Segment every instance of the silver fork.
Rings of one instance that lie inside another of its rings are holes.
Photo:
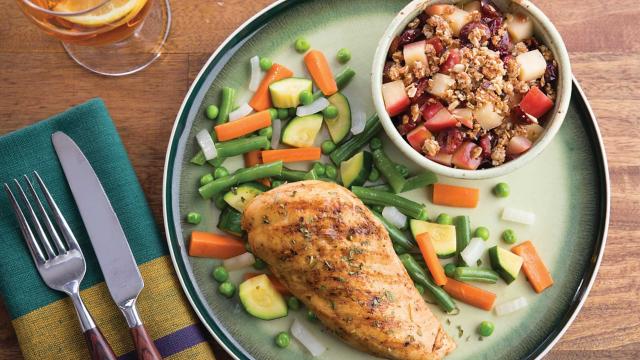
[[[41,218],[47,231],[43,227],[18,179],[13,180],[31,221],[31,225],[8,184],[3,185],[13,208],[21,230],[38,271],[45,283],[52,289],[66,293],[71,298],[80,322],[80,326],[87,342],[92,359],[97,360],[110,359],[116,360],[116,356],[83,303],[79,293],[79,287],[86,270],[86,263],[81,250],[68,224],[39,174],[34,171],[34,175],[45,198],[57,226],[65,242],[61,238],[28,176],[24,175],[24,179],[35,203]],[[34,234],[34,227],[38,240]]]

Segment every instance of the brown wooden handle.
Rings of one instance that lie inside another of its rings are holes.
[[[87,343],[92,360],[115,360],[117,359],[113,351],[103,335],[99,329],[100,328],[95,327],[86,331],[84,334],[85,339]]]
[[[152,339],[148,334],[143,324],[135,327],[130,329],[133,339],[137,354],[137,358],[140,360],[158,360],[162,359],[162,358]]]

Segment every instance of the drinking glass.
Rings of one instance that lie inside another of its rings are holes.
[[[119,76],[131,74],[146,68],[161,55],[170,30],[171,16],[169,0],[17,0],[18,5],[27,16],[48,34],[60,40],[68,55],[80,65],[96,73],[109,76]]]

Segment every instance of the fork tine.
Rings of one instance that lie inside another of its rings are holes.
[[[35,201],[39,211],[51,238],[53,239],[53,242],[57,248],[58,254],[63,254],[67,252],[59,236],[57,231],[53,225],[50,218],[41,201],[40,198],[36,192],[34,187],[28,176],[24,175],[24,178],[28,185],[30,191]]]
[[[26,242],[29,250],[35,263],[39,265],[44,264],[46,260],[39,246],[36,241],[33,233],[27,221],[25,216],[8,184],[4,183],[4,188],[7,194],[19,224],[21,231]]]
[[[52,259],[56,256],[50,243],[48,237],[45,232],[30,203],[22,187],[18,181],[15,178],[14,181],[17,186],[21,198],[26,207],[32,222],[35,227],[36,233],[48,256],[48,259]]]
[[[44,182],[37,171],[34,171],[34,174],[38,183],[53,214],[55,220],[61,232],[67,243],[67,247],[70,249],[74,249],[81,252],[80,247],[72,231],[63,215]]]

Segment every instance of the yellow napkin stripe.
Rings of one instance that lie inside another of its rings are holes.
[[[165,360],[182,360],[205,359],[215,359],[215,356],[212,350],[210,345],[207,343],[201,343],[190,348],[178,353],[165,358]]]
[[[42,359],[46,358],[69,359],[90,358],[70,300],[66,297],[12,321],[25,359]],[[179,284],[170,260],[167,255],[138,266],[145,283],[144,288],[138,299],[138,309],[151,337],[155,339],[162,337],[199,321],[192,312]],[[81,291],[81,296],[96,322],[118,356],[133,350],[133,345],[127,325],[110,296],[104,282]],[[190,359],[181,355],[184,351],[173,356],[173,359]],[[210,347],[207,343],[199,345]]]

